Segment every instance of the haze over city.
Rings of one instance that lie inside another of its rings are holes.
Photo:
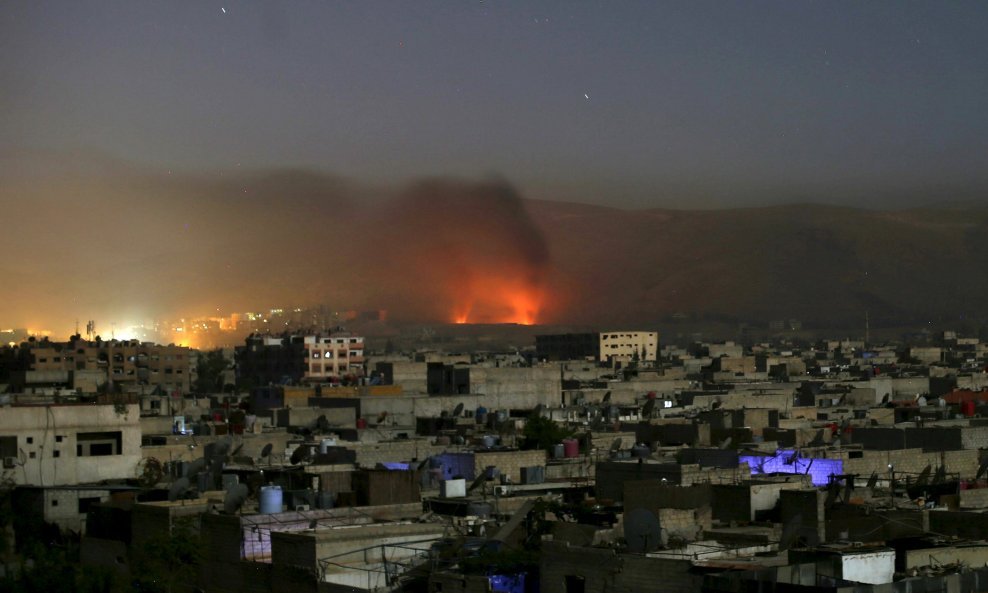
[[[694,311],[762,321],[777,310],[766,295],[790,295],[780,315],[827,323],[858,322],[867,310],[888,323],[978,316],[985,275],[965,271],[983,266],[987,138],[984,4],[829,3],[728,5],[712,2],[605,5],[461,3],[287,4],[244,2],[167,5],[152,2],[78,3],[15,2],[3,6],[1,20],[0,206],[4,211],[0,273],[8,290],[0,310],[0,326],[39,328],[66,336],[79,318],[125,327],[155,319],[321,304],[350,309],[388,309],[399,322],[631,323]],[[829,279],[809,291],[808,277]],[[779,210],[729,212],[768,205]]]

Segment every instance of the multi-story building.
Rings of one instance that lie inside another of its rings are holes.
[[[170,394],[175,393],[183,394],[189,392],[194,368],[194,357],[190,348],[173,345],[162,345],[134,340],[88,341],[75,336],[67,342],[54,342],[47,340],[22,342],[19,346],[5,347],[11,351],[0,358],[4,366],[3,373],[16,390],[25,391],[63,389],[80,393],[94,393],[105,384],[123,392],[132,392],[159,390]]]
[[[304,375],[304,380],[312,382],[321,382],[350,375],[355,376],[362,376],[364,365],[364,338],[355,336],[343,335],[327,336],[316,335],[305,336],[303,341],[308,367]]]
[[[646,362],[653,362],[657,361],[658,345],[658,332],[632,331],[617,331],[615,332],[604,332],[600,334],[600,361],[605,362],[629,362],[635,360]]]
[[[535,335],[537,360],[544,361],[595,360],[600,359],[600,333],[569,333],[563,334]]]
[[[313,383],[332,382],[350,376],[364,376],[364,338],[343,334],[287,335],[280,336],[251,335],[247,338],[245,346],[236,349],[237,376],[241,380],[258,386],[274,384],[296,383],[304,381]]]
[[[0,409],[0,457],[4,476],[15,484],[45,487],[95,483],[107,480],[121,480],[135,477],[141,457],[141,432],[138,405],[125,403],[101,405],[85,404],[71,405],[51,403],[34,405],[9,405]]]

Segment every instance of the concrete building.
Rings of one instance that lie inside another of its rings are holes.
[[[67,342],[29,341],[13,347],[5,347],[12,355],[0,356],[0,363],[7,368],[0,369],[0,375],[7,375],[14,389],[21,392],[55,393],[58,389],[91,395],[108,384],[114,389],[132,393],[157,391],[182,394],[189,392],[195,367],[193,351],[186,347],[171,345],[162,345],[134,340],[88,341],[75,336]]]
[[[654,363],[657,359],[658,346],[658,332],[632,331],[625,331],[621,332],[604,332],[600,334],[599,349],[601,362],[629,362],[635,360]]]
[[[138,405],[134,404],[104,405],[43,405],[9,405],[0,410],[0,456],[3,466],[3,472],[14,484],[44,487],[93,483],[105,480],[121,480],[135,477],[138,464],[141,460],[141,434]]]
[[[303,382],[324,383],[337,382],[346,377],[360,377],[364,375],[364,338],[347,334],[333,335],[294,335],[287,334],[279,336],[251,335],[246,340],[245,345],[237,348],[235,355],[238,379],[259,386]]]

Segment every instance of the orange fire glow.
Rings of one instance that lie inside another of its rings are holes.
[[[536,325],[544,300],[544,291],[540,286],[528,285],[524,282],[508,280],[500,277],[475,279],[466,286],[461,286],[462,293],[454,296],[456,303],[453,314],[453,322],[457,324],[476,323],[511,323],[523,325]]]

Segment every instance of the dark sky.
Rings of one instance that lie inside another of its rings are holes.
[[[0,6],[0,150],[28,164],[40,154],[94,154],[157,168],[207,171],[237,167],[311,167],[366,183],[396,183],[423,176],[505,177],[529,197],[625,206],[703,207],[813,201],[881,207],[982,198],[988,177],[988,4],[981,2],[541,2],[417,2],[72,1],[8,0]]]

